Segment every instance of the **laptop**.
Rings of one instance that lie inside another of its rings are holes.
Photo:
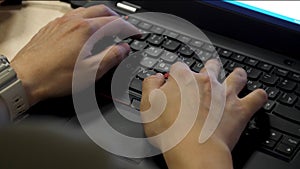
[[[199,71],[203,66],[200,61],[192,57],[192,53],[182,49],[183,42],[200,51],[201,56],[205,59],[215,56],[211,47],[216,50],[226,71],[230,73],[235,67],[243,67],[248,75],[248,81],[244,92],[250,92],[258,88],[263,88],[268,92],[269,100],[266,104],[249,123],[238,143],[232,152],[233,156],[234,168],[239,169],[263,169],[267,168],[278,169],[300,169],[300,58],[299,50],[300,42],[300,3],[296,1],[206,1],[195,0],[193,1],[105,1],[86,2],[84,6],[90,6],[98,4],[104,4],[113,9],[142,31],[151,33],[138,40],[134,39],[127,41],[134,52],[144,49],[154,45],[158,48],[168,49],[179,54],[178,58],[185,62],[195,72]],[[106,119],[115,129],[132,137],[144,137],[142,125],[125,120],[118,112],[112,103],[110,89],[113,70],[100,80],[101,87],[96,88],[97,98],[101,103],[102,111]],[[128,77],[130,81],[128,92],[129,100],[124,105],[125,109],[138,111],[141,97],[141,83],[144,78],[154,73],[159,72],[165,73],[172,62],[177,61],[169,58],[156,58],[151,66],[146,62],[141,63],[141,71],[137,71],[133,77]],[[131,15],[139,12],[162,12],[178,16],[187,20],[200,28],[214,45],[212,47],[204,41],[195,38],[183,29],[174,30],[171,19],[167,17],[155,18]],[[167,168],[161,155],[149,158],[139,159],[125,159],[137,165],[150,164],[151,168]],[[171,50],[163,41],[156,45],[152,40],[160,34],[167,34],[174,43],[178,45]],[[108,86],[108,90],[102,86]],[[188,61],[183,58],[188,57]]]

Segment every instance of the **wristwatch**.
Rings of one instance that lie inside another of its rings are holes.
[[[0,55],[0,97],[5,104],[7,109],[9,112],[9,116],[11,121],[15,120],[15,119],[24,114],[24,113],[29,107],[28,99],[24,88],[20,79],[18,79],[16,73],[10,65],[9,61],[8,60],[4,55]]]

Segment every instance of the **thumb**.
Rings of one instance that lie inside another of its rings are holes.
[[[105,55],[102,60],[97,74],[97,78],[99,78],[101,77],[112,68],[117,65],[127,56],[130,51],[130,48],[128,44],[126,43],[121,43],[123,44],[114,45],[106,49],[106,50],[102,52],[106,54]]]
[[[157,89],[159,89],[164,83],[164,77],[161,73],[157,73],[156,75],[149,76],[148,78],[144,79],[142,87],[142,93],[141,108],[140,106],[141,111],[144,111],[150,108],[149,97],[150,94],[152,90]]]

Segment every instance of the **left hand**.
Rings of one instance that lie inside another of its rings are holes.
[[[98,5],[86,8],[78,8],[51,22],[41,29],[31,40],[15,57],[11,63],[11,65],[17,73],[18,78],[21,79],[23,85],[27,93],[31,106],[41,100],[51,97],[63,96],[71,93],[73,71],[76,60],[84,44],[91,36],[95,32],[106,25],[120,18],[117,14],[107,7],[103,5]],[[117,64],[126,56],[130,49],[128,44],[113,45],[107,52],[102,61],[98,71],[97,78],[99,78],[111,68]],[[129,30],[136,30],[133,26],[123,20],[120,20],[122,27],[115,28],[120,31]],[[91,65],[96,63],[87,63]]]

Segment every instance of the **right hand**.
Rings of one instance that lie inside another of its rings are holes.
[[[226,104],[222,119],[218,127],[210,139],[203,144],[199,144],[198,140],[200,132],[209,110],[211,101],[211,85],[217,85],[221,88],[221,84],[216,80],[220,70],[220,65],[217,60],[211,60],[206,63],[205,68],[199,73],[193,73],[187,66],[182,63],[177,63],[172,66],[170,72],[175,71],[180,72],[180,75],[184,76],[192,73],[197,81],[199,86],[200,101],[199,106],[198,116],[192,129],[182,141],[172,149],[170,151],[163,153],[170,168],[193,168],[202,164],[196,164],[201,161],[199,157],[209,157],[216,158],[216,162],[218,161],[217,156],[222,162],[223,166],[221,165],[217,167],[225,168],[227,163],[229,169],[231,164],[227,162],[231,159],[230,152],[237,142],[248,121],[257,110],[264,105],[267,100],[267,96],[265,90],[259,89],[254,91],[243,98],[239,98],[238,95],[245,85],[247,80],[247,74],[243,69],[239,68],[235,69],[227,78],[224,82],[226,86]],[[155,89],[160,89],[167,95],[167,105],[164,112],[159,118],[152,122],[144,124],[145,133],[149,137],[157,135],[170,127],[175,120],[178,114],[180,106],[180,92],[175,80],[170,76],[166,83],[164,83],[164,76],[157,74],[144,80],[143,85],[143,94],[141,104],[141,112],[148,110],[150,106],[148,99],[150,92]],[[160,141],[152,143],[160,149]],[[207,72],[208,68],[212,73],[211,81]],[[214,168],[211,166],[218,165],[217,164],[211,164],[209,168]],[[183,164],[185,161],[190,162],[189,164]],[[182,112],[186,114],[190,112]],[[142,112],[142,117],[145,116]]]

